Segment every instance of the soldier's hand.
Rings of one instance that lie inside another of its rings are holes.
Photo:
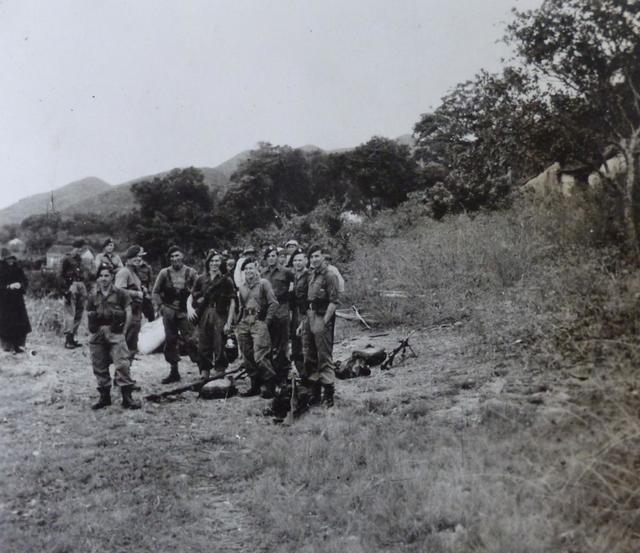
[[[302,335],[302,331],[303,325],[301,324],[297,327],[296,332],[296,336],[300,336]]]
[[[16,282],[9,285],[8,284],[8,288],[13,290],[17,290],[21,289],[22,285],[18,282]]]
[[[196,311],[192,306],[188,305],[187,306],[187,312],[188,320],[192,323],[195,319],[197,315]]]
[[[231,324],[227,322],[224,326],[223,329],[224,334],[226,335],[230,333],[231,329]]]

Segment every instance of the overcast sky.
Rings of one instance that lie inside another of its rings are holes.
[[[541,0],[31,0],[0,0],[0,66],[4,74],[0,89],[0,208],[36,192],[44,192],[87,176],[97,176],[112,184],[179,166],[214,166],[261,141],[298,146],[313,144],[326,149],[355,146],[375,135],[394,137],[410,132],[420,114],[436,106],[440,98],[455,84],[473,76],[481,68],[496,70],[509,51],[499,41],[513,6],[526,9],[539,6]]]

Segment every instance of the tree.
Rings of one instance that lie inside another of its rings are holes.
[[[132,186],[133,193],[140,207],[133,212],[129,220],[129,225],[135,240],[149,252],[151,260],[160,258],[171,244],[179,244],[193,254],[201,254],[210,248],[220,244],[224,231],[213,211],[213,200],[210,190],[204,183],[204,178],[201,172],[193,167],[185,169],[176,169],[161,177],[156,177],[151,181],[138,182]]]
[[[640,151],[640,26],[640,2],[632,0],[546,0],[539,10],[516,12],[516,19],[508,28],[506,40],[513,45],[527,68],[545,84],[542,92],[551,104],[572,106],[574,111],[582,113],[582,121],[590,119],[588,143],[597,142],[601,159],[617,151],[624,156],[627,168],[624,186],[620,191],[624,199],[624,216],[628,248],[635,257],[639,258],[638,231],[638,162]],[[579,142],[585,139],[585,126],[568,119],[568,131],[578,137],[573,152],[578,155]]]
[[[332,156],[332,170],[334,178],[341,184],[333,189],[333,194],[342,197],[345,208],[362,211],[368,208],[381,208],[394,207],[406,199],[408,194],[419,186],[417,176],[417,167],[408,146],[383,137],[375,136],[367,142],[353,149]]]

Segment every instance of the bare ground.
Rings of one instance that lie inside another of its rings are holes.
[[[522,363],[516,343],[512,352],[479,356],[480,343],[462,326],[447,326],[422,330],[411,339],[418,356],[384,373],[375,368],[371,377],[338,382],[336,407],[330,411],[318,407],[290,427],[276,425],[263,412],[267,402],[258,398],[205,401],[188,392],[175,401],[159,405],[144,401],[141,411],[123,411],[116,389],[113,407],[94,413],[89,407],[97,398],[86,347],[72,351],[63,350],[60,337],[33,336],[29,345],[35,356],[0,356],[0,470],[0,551],[13,552],[226,551],[365,551],[374,547],[365,535],[358,535],[357,512],[343,514],[354,519],[343,528],[335,527],[320,539],[308,513],[301,513],[294,523],[311,529],[289,534],[278,527],[277,499],[272,514],[264,499],[264,476],[270,462],[261,452],[271,440],[280,448],[299,449],[308,437],[318,435],[318,429],[337,430],[353,420],[383,427],[391,420],[423,429],[426,436],[445,435],[459,442],[460,463],[466,474],[477,469],[485,452],[472,444],[479,432],[501,451],[507,451],[505,462],[494,469],[514,496],[536,489],[550,512],[537,512],[539,527],[529,531],[549,534],[531,539],[531,550],[580,551],[587,520],[570,520],[576,509],[562,509],[573,502],[574,488],[559,489],[562,482],[570,480],[570,460],[577,450],[587,452],[594,446],[582,420],[586,409],[579,399],[597,392],[598,386],[592,381],[536,370]],[[505,550],[527,530],[520,529],[494,547],[481,529],[483,519],[468,515],[436,527],[448,537],[439,543],[442,551],[483,550]],[[150,355],[135,362],[132,372],[143,390],[137,397],[167,389],[159,384],[167,368],[161,355]],[[335,357],[344,359],[352,348],[372,343],[393,347],[405,331],[399,328],[373,340],[355,328],[340,328]],[[400,540],[376,543],[379,551],[419,551],[420,543]],[[413,443],[408,461],[416,465],[434,453],[420,450],[430,446]],[[197,378],[197,368],[185,358],[182,364],[183,383]],[[463,486],[464,502],[477,506],[476,490]],[[286,493],[300,501],[306,484],[292,486]],[[487,497],[492,496],[490,461],[485,462]],[[383,486],[385,474],[371,474],[371,486]],[[535,455],[538,450],[547,452],[544,458]]]

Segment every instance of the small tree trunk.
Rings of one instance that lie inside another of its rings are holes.
[[[638,229],[637,220],[638,208],[637,204],[638,200],[637,174],[638,166],[638,155],[636,141],[630,139],[625,150],[625,154],[627,166],[626,171],[624,207],[623,215],[626,233],[628,252],[635,262],[640,261],[640,246],[638,242]]]

